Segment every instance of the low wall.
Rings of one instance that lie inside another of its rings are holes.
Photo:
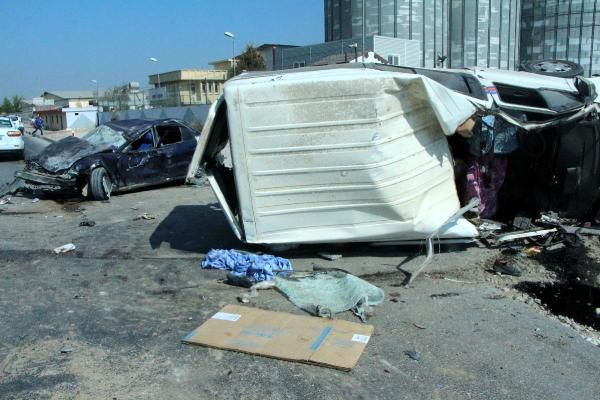
[[[137,110],[130,110],[111,112],[104,112],[100,113],[100,123],[108,122],[116,118],[120,120],[141,118],[144,119],[155,119],[172,118],[181,120],[196,129],[204,125],[210,105],[204,104],[196,105],[173,107],[169,107]]]

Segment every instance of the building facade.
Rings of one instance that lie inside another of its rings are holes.
[[[278,49],[276,53],[276,61],[277,69],[287,69],[315,65],[322,65],[324,59],[331,58],[353,60],[356,54],[359,59],[371,51],[391,64],[417,67],[421,66],[419,54],[420,45],[418,41],[373,35],[361,39],[352,38],[332,41],[313,45],[290,48]]]
[[[377,35],[419,41],[420,45],[419,56],[421,66],[430,68],[440,66],[459,68],[470,66],[491,67],[514,69],[518,66],[519,44],[519,27],[521,0],[324,0],[325,26],[325,38],[326,42],[352,38],[362,41],[362,37]]]
[[[43,110],[37,110],[36,112],[41,116],[44,121],[44,128],[50,130],[64,130],[68,129],[85,131],[94,128],[97,122],[97,115],[98,109],[95,107],[62,107],[50,108]]]
[[[163,88],[166,92],[164,98],[161,102],[161,105],[170,105],[175,106],[179,105],[202,104],[206,104],[214,102],[223,91],[223,86],[227,78],[227,70],[186,69],[155,74],[149,76],[149,83],[156,88]]]
[[[584,69],[585,75],[600,74],[600,0],[572,0],[568,1],[550,0],[523,0],[522,7],[520,57],[522,61],[528,60],[557,59],[567,60],[579,63]]]

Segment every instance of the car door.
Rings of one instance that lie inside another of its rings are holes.
[[[156,126],[156,130],[158,139],[158,149],[163,152],[166,160],[166,169],[169,180],[176,179],[182,179],[186,176],[190,161],[197,143],[193,134],[185,127],[179,124],[173,122]]]
[[[119,172],[126,187],[132,187],[152,185],[158,184],[164,182],[164,174],[166,167],[166,160],[162,151],[157,146],[156,134],[154,130],[150,128],[142,133],[139,137],[124,149],[123,154],[119,161]],[[150,137],[151,143],[144,139]]]

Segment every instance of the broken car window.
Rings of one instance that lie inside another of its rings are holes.
[[[100,125],[82,137],[85,140],[94,145],[99,146],[111,146],[117,148],[119,148],[125,144],[126,140],[123,136],[121,132],[115,130],[105,125]]]
[[[154,142],[152,132],[151,130],[147,130],[140,138],[132,143],[130,149],[132,151],[142,151],[154,148]]]
[[[182,139],[180,130],[178,126],[174,125],[163,125],[161,126],[157,126],[156,129],[159,139],[158,140],[159,146],[163,146],[175,143],[181,142]]]

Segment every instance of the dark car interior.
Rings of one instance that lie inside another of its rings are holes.
[[[160,125],[155,128],[157,133],[158,139],[158,147],[164,146],[180,142],[182,141],[182,135],[179,127],[174,125]]]
[[[137,140],[132,143],[130,147],[131,151],[142,151],[147,150],[154,147],[154,141],[152,131],[153,130],[149,129]]]

